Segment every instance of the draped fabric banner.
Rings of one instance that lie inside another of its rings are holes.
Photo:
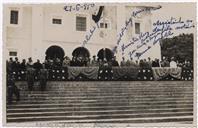
[[[152,68],[153,74],[153,76],[155,80],[159,80],[164,78],[168,76],[169,75],[177,79],[181,79],[182,68],[178,67],[177,68],[163,67],[154,67],[156,68]]]
[[[135,77],[136,79],[139,71],[139,68],[135,67],[114,67],[112,68],[113,72],[113,75],[114,79],[119,79],[126,76],[129,78],[135,79]]]
[[[74,79],[80,75],[81,74],[87,77],[87,78],[96,80],[98,77],[98,73],[99,67],[68,67],[68,79]]]

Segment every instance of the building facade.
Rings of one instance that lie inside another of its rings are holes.
[[[51,48],[51,53],[55,52],[56,53],[60,50],[64,51],[64,56],[72,57],[72,53],[76,48],[80,47],[84,47],[90,52],[90,56],[97,55],[100,50],[104,48],[111,50],[117,45],[119,33],[122,33],[121,42],[127,42],[134,36],[139,36],[140,33],[150,31],[152,30],[152,12],[149,10],[140,12],[136,11],[134,12],[139,13],[137,17],[132,17],[132,14],[133,10],[141,10],[147,8],[152,8],[154,7],[145,6],[117,4],[108,4],[103,8],[102,13],[100,19],[97,23],[92,19],[93,15],[97,15],[99,11],[101,6],[94,4],[87,5],[83,4],[78,6],[74,4],[69,5],[61,4],[42,4],[38,5],[20,4],[10,5],[12,4],[5,4],[3,10],[3,34],[4,54],[7,58],[16,56],[20,59],[18,60],[30,58],[31,56],[34,62],[37,58],[44,62],[47,52]],[[145,54],[141,57],[144,58],[151,57],[152,59],[156,58],[161,59],[160,45],[155,45]],[[124,54],[119,50],[115,54],[118,60],[120,61],[122,57],[129,59],[128,51]],[[122,32],[124,27],[128,28]],[[90,6],[85,9],[84,6]],[[132,18],[131,22],[129,19]]]

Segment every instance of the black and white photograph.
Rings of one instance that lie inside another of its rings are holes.
[[[124,2],[120,3],[114,2],[109,3],[105,2],[101,3],[97,2],[76,2],[70,3],[65,1],[61,3],[3,3],[2,14],[2,28],[3,32],[2,39],[3,52],[2,67],[2,101],[3,125],[7,127],[9,126],[26,127],[100,127],[111,128],[115,127],[152,126],[181,126],[196,127],[196,110],[197,106],[196,97],[196,64],[197,25],[196,15],[197,2]]]

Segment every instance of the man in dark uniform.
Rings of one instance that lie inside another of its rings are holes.
[[[77,63],[76,58],[77,57],[73,56],[71,62],[70,61],[70,66],[77,66]]]
[[[31,66],[27,68],[27,80],[29,92],[30,91],[34,90],[33,89],[34,81],[35,73],[35,69]]]
[[[39,75],[39,79],[40,83],[41,91],[44,91],[45,90],[48,77],[48,70],[46,69],[44,63],[42,69],[40,69]]]
[[[20,64],[18,60],[18,57],[15,57],[15,61],[13,63],[13,69],[16,73],[17,75],[18,73],[18,71],[20,67]]]
[[[8,104],[11,104],[13,99],[13,93],[16,97],[16,100],[19,101],[20,99],[20,94],[19,90],[15,84],[15,80],[14,75],[9,74],[7,77],[7,85],[8,89],[7,87],[8,97],[7,96],[8,100]]]
[[[20,65],[20,69],[23,71],[27,70],[26,69],[26,61],[27,60],[23,59]]]
[[[39,59],[36,60],[38,61],[34,63],[33,66],[35,70],[35,75],[37,79],[38,77],[39,72],[42,67],[42,64],[41,64]]]

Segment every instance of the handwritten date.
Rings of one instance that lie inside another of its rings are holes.
[[[95,7],[95,4],[78,4],[74,5],[68,5],[64,6],[64,10],[67,12],[77,11],[88,10],[91,8]]]

